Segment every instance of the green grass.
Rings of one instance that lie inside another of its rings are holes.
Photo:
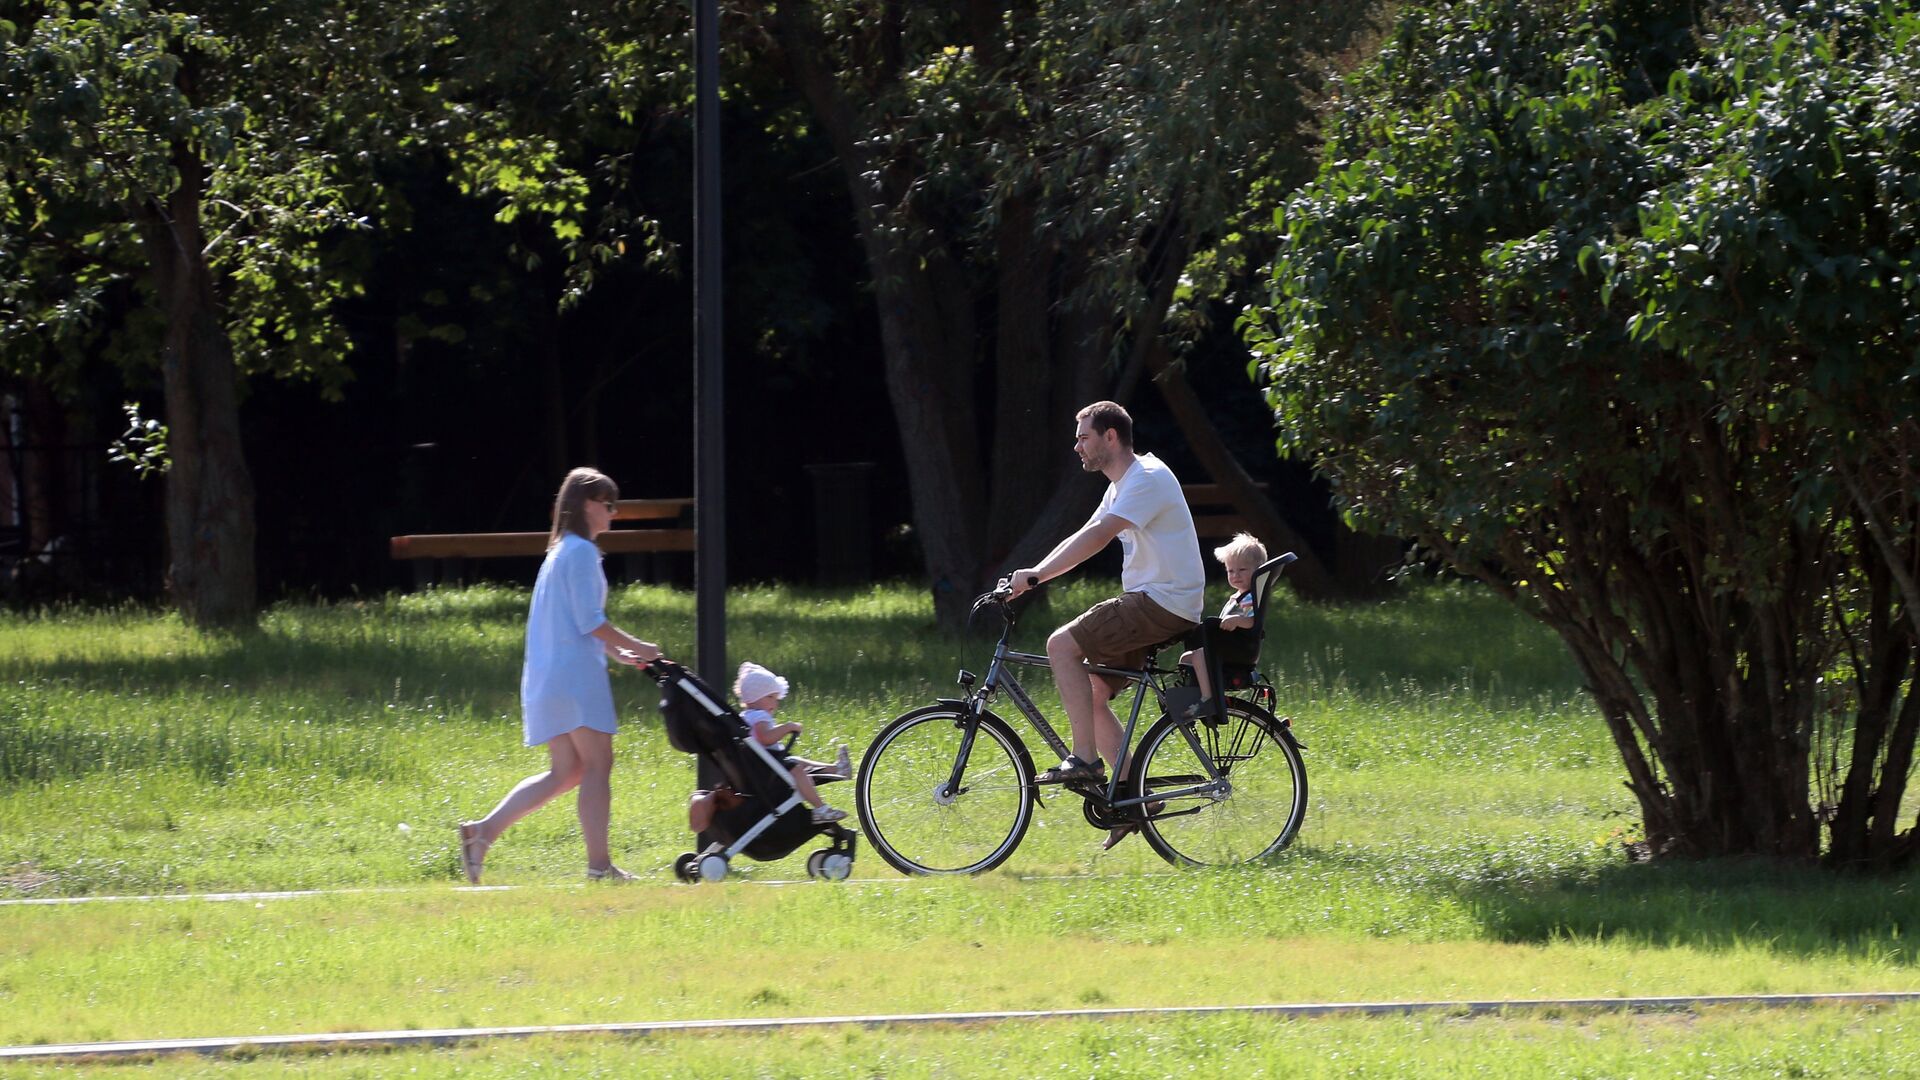
[[[457,870],[447,836],[456,820],[476,816],[544,759],[518,744],[517,689],[525,595],[512,589],[438,590],[355,604],[280,606],[246,637],[200,638],[169,617],[136,610],[55,612],[0,625],[0,894],[32,885],[35,895],[447,881]],[[1436,588],[1412,602],[1333,611],[1286,605],[1276,612],[1269,667],[1306,743],[1315,797],[1302,845],[1486,846],[1548,829],[1562,841],[1552,862],[1583,859],[1632,806],[1616,783],[1613,757],[1555,643],[1482,596]],[[785,715],[807,724],[809,747],[844,738],[859,749],[886,718],[952,690],[953,670],[983,665],[987,644],[935,633],[917,592],[893,586],[851,596],[781,588],[741,589],[730,598],[730,658],[767,662],[796,685]],[[692,784],[692,763],[663,744],[648,681],[624,672],[615,686],[625,709],[615,784],[616,849],[638,870],[661,868],[686,844],[682,803]],[[1050,809],[1007,869],[1027,873],[1136,872],[1159,865],[1141,844],[1095,859],[1079,814]],[[492,854],[490,881],[552,881],[580,862],[576,829],[563,806],[526,820]],[[618,590],[612,614],[684,656],[692,638],[692,598],[663,588]],[[1105,588],[1096,582],[1065,592],[1056,608],[1074,611]],[[1031,673],[1044,708],[1055,708],[1045,673]],[[1022,632],[1036,644],[1048,621],[1037,612]],[[1478,798],[1493,775],[1500,798]]]
[[[1194,1017],[875,1029],[852,1028],[746,1035],[686,1035],[646,1038],[547,1037],[471,1044],[451,1049],[202,1058],[189,1056],[119,1066],[22,1068],[16,1075],[37,1080],[83,1072],[116,1078],[253,1077],[264,1074],[323,1077],[612,1077],[915,1078],[1054,1075],[1157,1080],[1168,1076],[1331,1078],[1380,1077],[1672,1078],[1676,1079],[1920,1077],[1920,1007],[1885,1009],[1828,1008],[1774,1011],[1720,1008],[1692,1015],[1582,1013],[1465,1020],[1437,1017],[1285,1021],[1256,1017]]]
[[[1900,939],[1829,916],[1815,897],[1746,893],[1795,926],[1790,934],[1723,909],[1694,912],[1699,940],[1677,941],[1630,929],[1576,935],[1514,932],[1482,894],[1445,895],[1418,881],[1362,883],[1344,868],[1321,860],[1282,875],[1264,871],[1037,880],[1009,876],[842,887],[558,887],[508,893],[420,890],[277,901],[0,909],[0,1044],[267,1033],[727,1017],[1204,1004],[1870,991],[1912,985],[1913,954]]]
[[[683,815],[694,766],[661,738],[650,681],[621,673],[614,852],[648,884],[586,888],[570,798],[527,818],[493,849],[487,881],[523,887],[506,893],[457,891],[453,830],[545,761],[520,744],[516,695],[526,594],[502,588],[441,590],[350,604],[280,606],[249,635],[207,639],[146,610],[56,611],[0,621],[0,897],[337,887],[383,890],[251,905],[196,902],[0,908],[0,1044],[288,1031],[1109,1005],[1884,990],[1920,987],[1914,937],[1918,875],[1861,879],[1752,863],[1628,866],[1618,841],[1634,827],[1616,756],[1556,641],[1491,598],[1460,587],[1427,587],[1394,602],[1338,610],[1279,603],[1264,663],[1307,749],[1313,799],[1300,840],[1269,867],[1176,874],[1136,840],[1104,855],[1074,805],[1052,802],[1008,865],[978,880],[904,881],[864,850],[851,887],[678,886],[664,868],[689,842]],[[971,1071],[1112,1047],[1115,1061],[1183,1048],[1200,1074],[1224,1070],[1312,1075],[1491,1073],[1603,1076],[1627,1042],[1652,1055],[1641,1075],[1688,1075],[1679,1064],[1712,1053],[1729,1074],[1839,1075],[1869,1047],[1913,1066],[1913,1011],[1718,1014],[1685,1021],[1602,1017],[1468,1022],[1484,1041],[1435,1019],[1295,1024],[1229,1019],[928,1032],[525,1043],[455,1052],[283,1059],[285,1070],[494,1074],[549,1053],[590,1071],[739,1054],[752,1075],[831,1073],[908,1076],[943,1070],[961,1039],[1007,1048]],[[936,633],[917,591],[887,586],[851,595],[789,588],[743,588],[729,597],[729,657],[762,661],[794,680],[787,710],[815,748],[843,738],[859,749],[886,718],[947,693],[956,667],[981,669],[991,643]],[[668,589],[617,589],[612,617],[682,656],[692,651],[692,597]],[[735,865],[745,882],[799,878],[799,859]],[[1080,609],[1110,586],[1084,582],[1054,597],[1056,614]],[[1035,646],[1056,617],[1033,613],[1021,636]],[[1135,1062],[1066,1072],[1158,1075]],[[1056,700],[1037,671],[1036,698],[1051,712]]]

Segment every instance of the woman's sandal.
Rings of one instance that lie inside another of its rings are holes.
[[[591,881],[606,881],[618,883],[623,883],[637,881],[637,876],[613,865],[603,868],[589,868],[586,872],[587,879]]]
[[[481,838],[478,822],[468,822],[458,825],[462,871],[470,884],[480,884],[485,856],[491,843]]]

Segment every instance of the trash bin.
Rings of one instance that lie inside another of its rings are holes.
[[[872,577],[872,538],[870,524],[870,475],[875,465],[870,462],[807,465],[814,487],[816,553],[816,583],[822,585],[866,584]]]

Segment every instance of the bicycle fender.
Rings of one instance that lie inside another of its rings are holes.
[[[981,722],[994,724],[1006,735],[1018,754],[1030,778],[1037,772],[1025,742],[1011,726],[990,709],[981,709]],[[938,698],[936,704],[950,707],[962,712],[971,711],[972,704],[964,699]],[[1031,785],[1036,805],[1044,807],[1044,801],[1040,798],[1038,785]]]
[[[1306,749],[1308,745],[1299,739],[1293,730],[1291,717],[1275,717],[1283,733],[1296,749]]]

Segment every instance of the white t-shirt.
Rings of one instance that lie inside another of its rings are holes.
[[[773,713],[762,709],[746,709],[741,715],[744,722],[758,735],[761,728],[771,728],[776,722]]]
[[[1153,454],[1138,455],[1119,481],[1110,483],[1091,521],[1111,514],[1132,524],[1118,535],[1123,548],[1123,589],[1128,592],[1142,592],[1167,611],[1196,623],[1203,617],[1205,572],[1191,512],[1175,475]]]

